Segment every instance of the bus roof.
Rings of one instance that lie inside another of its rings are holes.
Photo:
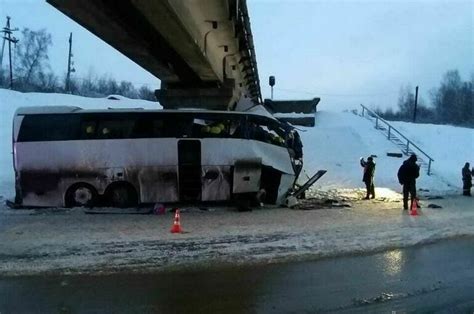
[[[276,118],[271,115],[267,110],[254,110],[245,112],[239,111],[221,111],[213,110],[191,109],[155,109],[133,108],[119,108],[97,109],[85,109],[75,106],[31,106],[29,107],[20,107],[15,111],[15,116],[22,115],[49,114],[83,113],[115,113],[119,112],[123,113],[128,112],[130,113],[140,111],[138,112],[161,113],[213,113],[235,115],[246,115],[259,116],[277,120]]]

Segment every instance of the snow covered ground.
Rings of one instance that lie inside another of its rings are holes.
[[[417,124],[401,122],[393,122],[392,124],[414,142],[432,155],[435,160],[433,164],[435,176],[440,175],[445,180],[461,191],[462,186],[461,175],[461,169],[466,162],[470,162],[472,168],[474,165],[474,129],[441,125],[427,124]]]
[[[359,164],[360,156],[366,159],[370,155],[378,155],[375,159],[376,165],[375,179],[376,195],[387,196],[388,191],[400,192],[401,188],[397,178],[398,168],[407,157],[400,158],[388,157],[386,153],[400,153],[401,149],[388,140],[383,133],[375,129],[372,122],[350,112],[337,112],[321,111],[316,114],[316,126],[312,128],[305,128],[301,135],[304,146],[305,169],[308,175],[314,173],[316,169],[325,169],[329,171],[318,181],[313,190],[331,190],[351,189],[364,186],[362,179],[362,169]],[[432,156],[435,160],[432,166],[433,175],[429,176],[422,170],[417,185],[418,189],[429,190],[431,194],[460,194],[462,186],[461,169],[466,161],[474,165],[474,129],[462,128],[443,125],[427,125],[402,122],[397,122],[393,125],[415,142],[422,149]]]
[[[399,149],[374,128],[371,122],[351,113],[322,111],[316,113],[316,127],[304,128],[301,134],[304,145],[306,173],[312,174],[319,169],[328,170],[308,195],[325,198],[344,198],[352,202],[352,207],[335,208],[329,205],[317,206],[309,199],[303,207],[310,210],[293,210],[281,208],[265,208],[246,213],[223,209],[205,211],[185,208],[181,218],[186,233],[175,235],[169,233],[173,217],[170,213],[158,216],[142,215],[88,215],[77,209],[10,210],[4,204],[5,199],[13,196],[14,184],[11,151],[11,132],[13,112],[20,106],[43,105],[76,105],[84,108],[131,107],[157,108],[157,103],[124,99],[116,100],[92,99],[69,95],[21,93],[0,89],[0,275],[32,274],[48,272],[99,272],[103,271],[163,269],[185,265],[208,265],[208,261],[228,263],[246,263],[322,257],[358,252],[368,252],[429,242],[449,237],[474,236],[474,209],[471,198],[459,196],[461,187],[460,169],[466,161],[474,162],[474,129],[416,124],[396,122],[395,126],[410,137],[423,149],[434,157],[433,176],[422,174],[417,187],[429,191],[422,193],[422,216],[414,217],[402,212],[396,171],[404,159],[387,157],[387,152],[399,152]],[[377,200],[372,201],[359,201],[363,194],[362,169],[359,164],[359,158],[377,154],[376,183]],[[445,195],[444,199],[428,200],[432,195]],[[430,202],[443,206],[439,209],[426,207]]]

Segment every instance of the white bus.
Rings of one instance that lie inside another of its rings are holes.
[[[61,207],[94,206],[132,207],[144,203],[207,202],[234,201],[266,196],[265,203],[281,204],[288,191],[292,189],[302,166],[302,149],[298,134],[287,124],[265,115],[223,111],[154,110],[132,109],[85,110],[78,107],[21,107],[15,113],[13,127],[13,153],[16,188],[15,203],[20,206]]]

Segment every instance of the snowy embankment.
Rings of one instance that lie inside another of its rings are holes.
[[[329,171],[315,185],[314,190],[343,189],[364,188],[362,180],[362,169],[359,163],[360,156],[366,159],[370,154],[377,155],[376,161],[375,186],[379,188],[379,196],[385,196],[387,189],[400,192],[401,188],[397,178],[398,168],[407,157],[400,158],[388,157],[386,153],[400,153],[401,149],[388,140],[383,133],[375,129],[373,123],[361,117],[348,112],[341,113],[320,111],[316,115],[316,126],[312,128],[305,128],[301,134],[304,146],[305,169],[308,175],[318,169],[325,169]],[[401,130],[422,149],[436,160],[432,165],[433,176],[429,176],[422,169],[416,186],[420,189],[429,190],[431,194],[459,194],[462,186],[461,175],[461,169],[466,161],[474,162],[474,129],[462,128],[443,125],[428,125],[398,122],[393,125]]]
[[[466,162],[470,162],[472,168],[474,165],[474,129],[444,125],[424,124],[418,124],[402,122],[392,122],[393,126],[408,137],[417,145],[421,147],[429,153],[435,161],[433,164],[435,176],[440,175],[446,181],[460,190],[462,188],[461,173],[461,169]]]

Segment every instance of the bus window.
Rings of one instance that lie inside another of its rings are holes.
[[[230,130],[231,124],[231,120],[227,120],[217,119],[213,120],[205,119],[207,120],[199,119],[195,119],[193,129],[193,137],[236,137],[234,135],[237,129],[236,124],[232,130],[234,132],[230,134]]]
[[[20,142],[45,141],[59,141],[74,140],[78,138],[79,134],[79,116],[72,114],[63,115],[47,114],[38,114],[36,115],[26,115],[22,122],[19,133],[18,140]]]
[[[99,121],[98,126],[98,139],[122,139],[131,138],[132,132],[135,122],[135,120],[131,119],[105,119]]]
[[[230,124],[229,129],[229,133],[230,137],[235,138],[245,138],[245,136],[244,127],[240,121],[232,121]]]
[[[162,119],[155,118],[149,117],[139,117],[134,124],[133,130],[131,136],[133,138],[159,138],[164,136],[164,123]]]
[[[164,122],[163,129],[165,137],[187,138],[192,136],[193,122],[193,117],[184,117],[176,115],[172,116],[167,117],[162,121]]]
[[[161,119],[154,119],[152,122],[152,137],[163,137],[165,132],[164,131],[164,121]]]
[[[81,139],[93,139],[97,138],[97,122],[95,121],[83,121],[81,124]]]

